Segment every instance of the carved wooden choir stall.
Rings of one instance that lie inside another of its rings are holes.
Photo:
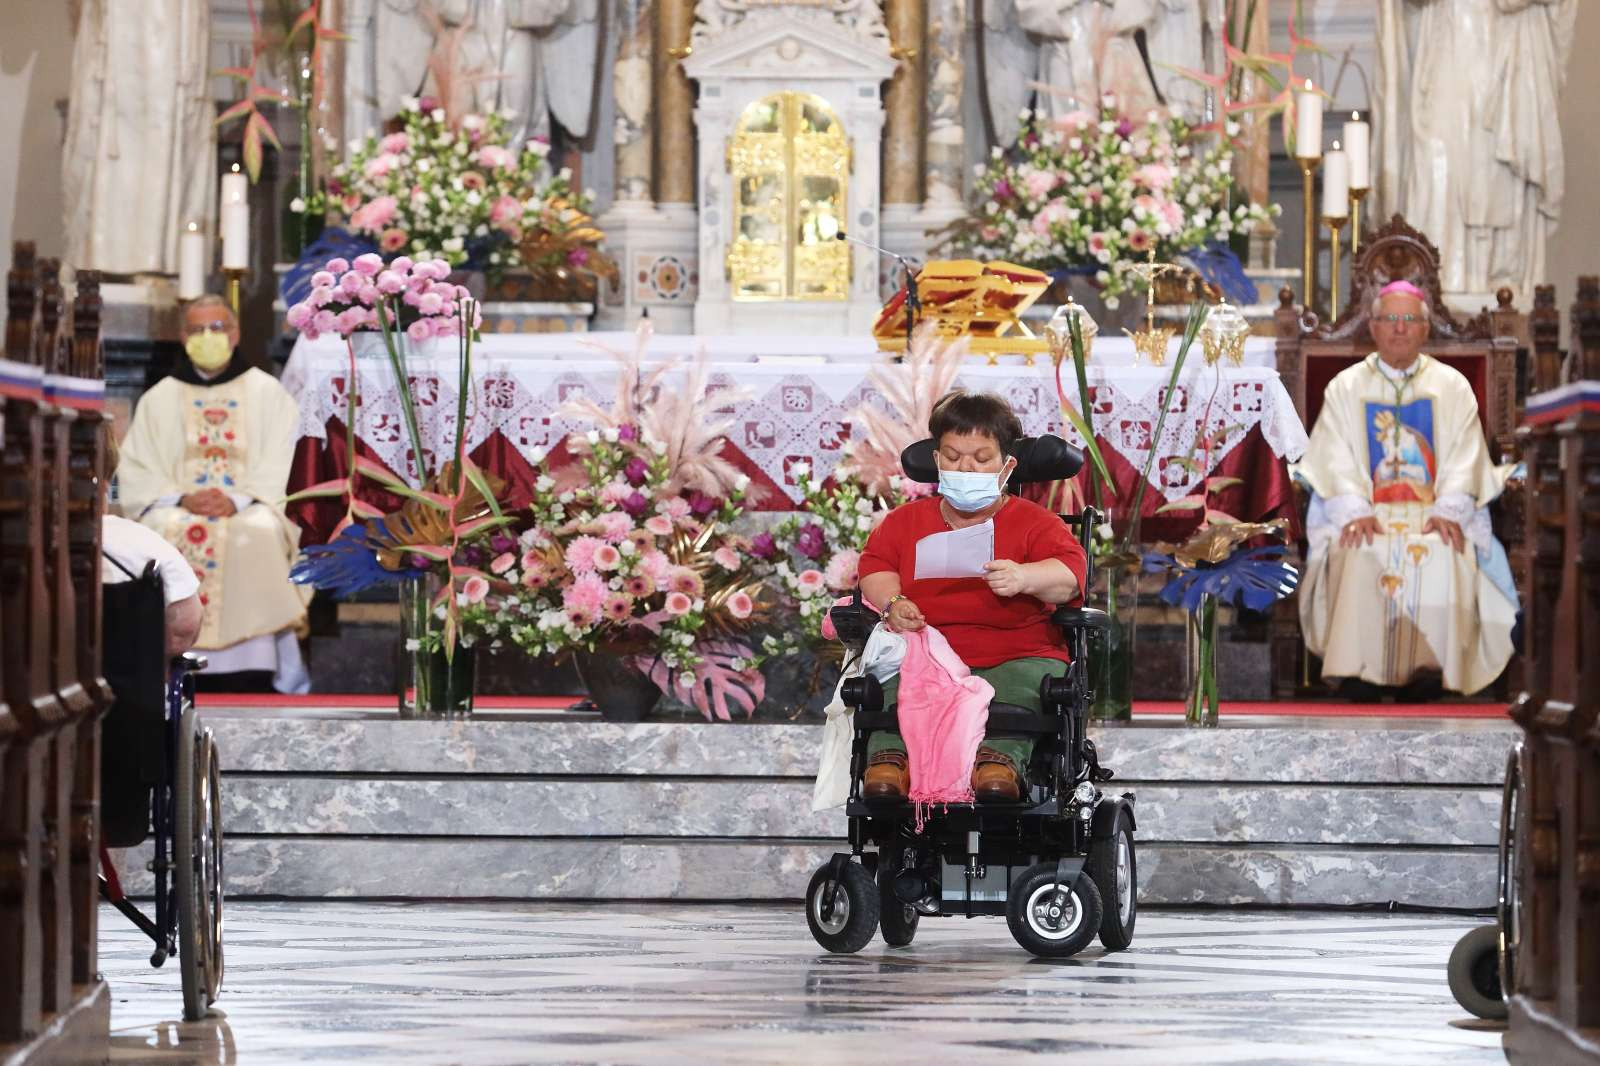
[[[1512,556],[1524,589],[1526,689],[1510,710],[1525,732],[1518,768],[1521,784],[1513,833],[1515,904],[1511,905],[1515,964],[1509,981],[1510,1027],[1505,1042],[1510,1060],[1528,1066],[1600,1065],[1600,658],[1594,653],[1600,642],[1600,278],[1584,277],[1572,313],[1567,384],[1563,382],[1553,290],[1541,287],[1533,317],[1533,383],[1517,444],[1527,466],[1524,542]]]
[[[98,275],[78,271],[75,298],[68,314],[58,261],[36,258],[32,244],[18,243],[8,279],[4,361],[0,363],[0,705],[0,1061],[75,1062],[103,1059],[109,1023],[109,998],[97,965],[97,873],[99,826],[99,717],[109,705],[109,691],[100,675],[100,533],[103,505],[99,482],[105,435]]]

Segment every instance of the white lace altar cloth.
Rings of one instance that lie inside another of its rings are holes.
[[[1098,340],[1087,372],[1096,435],[1139,471],[1153,445],[1158,455],[1151,486],[1171,500],[1187,494],[1257,427],[1276,458],[1292,462],[1302,455],[1308,438],[1275,368],[1257,365],[1206,367],[1197,357],[1186,366],[1159,441],[1152,439],[1171,368],[1133,365],[1131,345],[1124,337]],[[807,462],[820,478],[831,474],[852,434],[849,414],[863,404],[884,404],[868,375],[879,356],[856,338],[663,337],[651,340],[650,357],[690,359],[701,341],[714,356],[709,385],[741,388],[745,397],[731,407],[730,442],[797,503],[792,467]],[[473,395],[469,396],[467,446],[472,450],[498,431],[530,462],[539,460],[570,433],[588,428],[556,417],[562,404],[583,394],[605,407],[613,401],[617,363],[592,344],[630,350],[635,340],[628,334],[486,336],[473,350]],[[345,421],[351,358],[337,337],[311,343],[299,340],[281,379],[300,406],[300,436],[325,440],[328,420]],[[962,387],[1001,394],[1011,403],[1028,434],[1051,432],[1079,441],[1060,415],[1053,368],[1045,356],[1028,368],[1019,357],[1003,356],[998,367],[975,355],[957,380]],[[387,359],[357,359],[360,384],[356,434],[390,470],[410,472],[410,448],[399,396]],[[435,342],[418,346],[409,361],[423,447],[435,454],[454,442],[458,375],[455,345],[435,348]],[[1252,338],[1246,352],[1254,363],[1273,348],[1271,338]],[[1233,427],[1206,457],[1195,443],[1226,427]],[[1070,401],[1079,401],[1070,365],[1062,378]],[[734,362],[725,354],[743,350],[760,353]],[[1192,456],[1202,470],[1169,459]],[[825,349],[836,358],[817,361]]]

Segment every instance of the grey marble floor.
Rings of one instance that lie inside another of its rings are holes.
[[[708,1064],[807,1063],[961,1064],[1064,1060],[1071,1053],[1103,1066],[1503,1063],[1499,1032],[1470,1023],[1445,989],[1445,960],[1471,919],[1335,914],[1145,912],[1130,950],[1107,956],[1097,947],[1066,963],[1034,961],[1014,945],[1002,919],[925,919],[913,947],[889,950],[878,940],[856,956],[830,956],[813,944],[798,907],[388,903],[235,903],[228,912],[226,982],[213,1018],[183,1025],[176,961],[160,972],[148,968],[149,944],[112,910],[102,911],[102,964],[113,991],[114,1064],[244,1064],[368,1062],[409,1066],[543,1063]]]

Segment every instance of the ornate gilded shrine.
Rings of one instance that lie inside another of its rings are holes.
[[[787,330],[831,334],[868,334],[879,309],[877,253],[837,239],[841,231],[867,243],[880,243],[882,85],[897,67],[880,26],[853,25],[829,8],[796,5],[741,8],[728,22],[696,39],[682,69],[701,86],[694,114],[698,142],[697,239],[701,273],[693,320],[694,332],[710,334]]]
[[[846,218],[850,147],[839,119],[825,100],[812,94],[784,90],[749,104],[740,118],[728,149],[727,165],[735,186],[735,237],[725,256],[734,300],[845,300],[848,295],[850,272],[849,245],[837,239]]]

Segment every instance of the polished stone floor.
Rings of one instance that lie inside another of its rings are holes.
[[[1504,1063],[1498,1031],[1471,1022],[1446,991],[1448,952],[1472,920],[1429,916],[1262,912],[1145,912],[1130,950],[1107,956],[1097,946],[1073,961],[1036,962],[1016,948],[1002,919],[925,919],[913,947],[889,950],[878,940],[857,956],[830,956],[813,944],[799,907],[396,903],[233,903],[228,911],[226,984],[212,1019],[183,1025],[176,961],[160,972],[148,967],[149,944],[112,910],[102,911],[102,964],[112,989],[116,1064],[288,1063],[503,1064],[1013,1063],[1020,1058],[1059,1062],[1068,1054],[1104,1066]]]

